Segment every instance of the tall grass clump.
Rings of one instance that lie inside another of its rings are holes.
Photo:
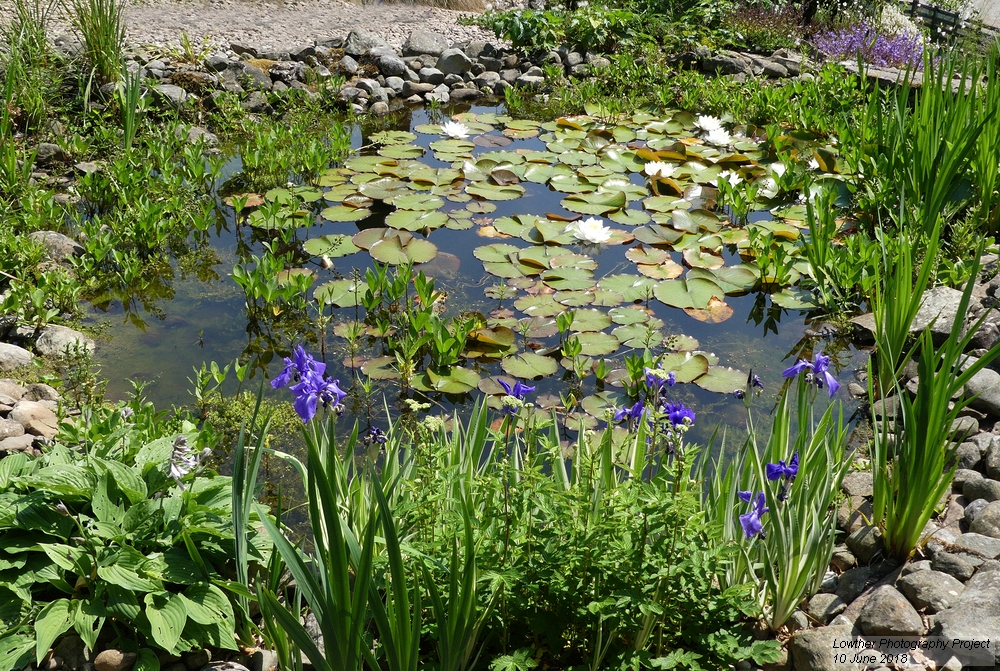
[[[64,0],[71,17],[72,23],[83,39],[85,57],[99,83],[117,82],[122,66],[122,55],[125,39],[124,0]]]
[[[14,0],[11,19],[0,27],[0,67],[8,84],[5,88],[4,99],[8,122],[26,129],[38,127],[50,113],[51,105],[60,78],[54,71],[57,64],[54,54],[47,41],[47,27],[54,0]]]

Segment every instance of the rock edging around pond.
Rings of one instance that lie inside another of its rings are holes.
[[[181,109],[190,99],[201,97],[210,108],[222,91],[242,95],[242,106],[249,112],[272,113],[267,93],[281,95],[293,88],[310,97],[336,74],[347,79],[335,96],[339,102],[357,113],[385,114],[404,105],[466,103],[488,96],[502,96],[509,87],[541,92],[548,82],[546,71],[576,78],[600,75],[611,63],[606,54],[576,50],[566,45],[551,51],[528,54],[484,41],[451,42],[445,36],[426,30],[413,31],[398,51],[372,32],[352,31],[345,37],[334,37],[284,50],[259,50],[250,45],[231,43],[227,53],[215,53],[194,64],[154,56],[140,49],[130,53],[127,70],[156,83],[150,88],[161,107]],[[782,49],[767,57],[730,51],[713,52],[701,48],[669,58],[668,62],[678,67],[697,68],[706,73],[733,76],[737,81],[753,75],[773,78],[808,77],[813,64],[802,54]],[[56,45],[69,55],[77,53],[81,46],[68,37],[56,39]]]

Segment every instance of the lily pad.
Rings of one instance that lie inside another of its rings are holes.
[[[601,332],[584,332],[576,336],[581,347],[581,353],[586,356],[595,357],[611,354],[617,350],[620,344],[618,339],[612,334]]]
[[[429,211],[437,210],[445,205],[444,200],[437,196],[424,193],[409,193],[395,196],[391,201],[392,205],[399,209]]]
[[[394,228],[409,231],[438,228],[447,224],[450,219],[446,213],[438,211],[420,211],[404,209],[399,209],[389,214],[385,219],[386,224]]]
[[[782,308],[791,309],[807,310],[817,308],[818,304],[814,295],[807,290],[795,287],[789,287],[771,295],[771,301]]]
[[[527,315],[531,317],[553,317],[565,311],[565,306],[557,302],[552,294],[538,294],[534,295],[523,296],[514,302],[514,307]]]
[[[707,372],[710,365],[708,359],[701,354],[694,354],[690,352],[681,352],[673,354],[669,354],[661,358],[661,366],[666,373],[674,372],[677,382],[691,382]]]
[[[594,309],[579,309],[571,311],[573,319],[569,329],[574,332],[583,332],[600,331],[608,327],[612,324],[612,320],[610,316],[603,311]]]
[[[406,234],[407,238],[402,235],[379,239],[368,250],[374,259],[392,265],[414,264],[429,261],[437,255],[437,248],[432,242]]]
[[[694,308],[685,308],[684,312],[688,315],[700,321],[708,323],[720,323],[730,318],[734,313],[733,308],[722,300],[713,296],[706,307],[702,309]]]
[[[604,391],[584,397],[580,404],[584,411],[593,417],[600,420],[604,420],[608,410],[614,410],[626,403],[627,399],[624,395],[618,392],[608,391]]]
[[[504,358],[501,363],[501,368],[508,374],[521,379],[533,379],[553,374],[558,370],[557,360],[529,352]]]
[[[395,367],[397,359],[393,356],[380,356],[367,361],[361,366],[361,370],[364,374],[373,379],[385,380],[398,379],[399,375]]]
[[[470,195],[487,200],[498,201],[514,200],[522,196],[525,192],[525,188],[517,184],[501,185],[496,185],[485,182],[470,183],[466,188],[466,192]]]
[[[615,324],[625,325],[645,323],[650,320],[650,316],[643,308],[629,307],[616,307],[609,311],[609,315]]]
[[[715,283],[704,279],[694,279],[689,281],[682,279],[662,281],[655,286],[654,293],[657,299],[669,306],[680,308],[695,308],[702,309],[707,308],[712,297],[723,299],[726,293]]]
[[[569,195],[561,201],[561,206],[570,211],[582,214],[599,215],[624,208],[627,202],[624,192],[592,192],[594,193]]]
[[[416,145],[404,144],[402,145],[390,145],[382,147],[378,151],[379,155],[390,158],[397,159],[417,159],[424,155],[426,149]]]
[[[476,389],[480,381],[480,375],[473,370],[457,367],[451,367],[444,373],[438,373],[433,370],[428,370],[413,380],[413,385],[416,389],[427,392],[436,392],[450,394],[464,394]]]
[[[550,287],[557,290],[580,290],[587,289],[594,286],[595,282],[592,271],[582,268],[565,267],[545,270],[540,275],[545,284]]]
[[[674,334],[667,337],[664,342],[664,347],[669,350],[680,352],[697,350],[699,346],[698,340],[690,336],[679,334]]]
[[[313,294],[314,299],[322,305],[333,305],[339,308],[353,307],[360,304],[360,298],[359,294],[360,288],[359,284],[353,280],[346,279],[328,282],[316,288]]]
[[[399,145],[411,143],[417,139],[417,135],[407,131],[391,130],[386,130],[369,135],[369,142],[385,145]]]
[[[598,288],[614,291],[622,295],[625,301],[630,302],[650,299],[654,294],[654,289],[657,283],[650,278],[634,275],[622,274],[605,277],[598,282]]]
[[[684,268],[671,260],[668,260],[659,265],[637,264],[635,269],[644,276],[657,280],[666,280],[676,278],[683,274]]]
[[[708,391],[719,393],[729,394],[739,390],[743,390],[747,381],[747,374],[734,368],[718,366],[711,366],[706,373],[695,380],[695,384]]]
[[[642,348],[653,348],[661,344],[664,339],[663,333],[651,323],[635,323],[628,325],[620,326],[612,331],[612,335],[620,341],[623,346],[637,349]]]
[[[314,256],[326,256],[332,258],[342,257],[361,251],[358,247],[353,244],[350,236],[339,234],[331,234],[308,240],[303,243],[303,250],[308,253]]]

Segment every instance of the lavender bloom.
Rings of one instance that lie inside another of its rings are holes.
[[[765,465],[765,473],[768,480],[775,481],[783,477],[787,480],[791,481],[796,477],[799,469],[799,453],[796,451],[787,465],[784,460],[779,460],[778,464],[769,463]]]
[[[889,35],[879,34],[877,29],[864,21],[853,26],[833,30],[817,35],[813,41],[815,46],[831,58],[837,60],[859,58],[872,65],[883,67],[905,67],[910,66],[922,69],[923,44],[920,36],[901,33]]]
[[[645,378],[645,382],[649,390],[657,395],[662,394],[667,387],[673,387],[676,383],[676,377],[674,372],[664,373],[662,369],[658,368],[654,369],[648,367],[644,369]]]
[[[380,445],[384,445],[387,441],[387,436],[383,430],[378,427],[371,427],[365,436],[364,441],[366,445],[371,445],[372,443]]]
[[[764,492],[760,492],[755,495],[749,491],[739,491],[737,494],[741,501],[752,504],[749,512],[740,515],[739,520],[746,538],[749,539],[758,534],[763,534],[763,526],[760,518],[764,514],[769,512],[769,508],[765,506],[766,500]]]
[[[185,436],[179,435],[173,443],[173,449],[169,461],[168,475],[174,480],[181,489],[186,488],[180,480],[198,466],[198,458],[192,455]]]
[[[811,363],[801,358],[797,363],[783,371],[782,376],[786,378],[792,378],[803,372],[808,371],[809,380],[814,383],[821,389],[827,385],[831,399],[841,385],[829,371],[831,359],[820,351],[816,353]]]
[[[752,375],[751,388],[757,388],[763,391],[764,387],[761,378],[757,375]]]
[[[695,420],[695,413],[689,408],[680,403],[667,402],[663,407],[663,410],[666,414],[673,427],[686,426],[692,426]]]

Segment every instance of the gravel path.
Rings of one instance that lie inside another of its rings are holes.
[[[417,28],[441,33],[453,41],[484,40],[497,42],[492,32],[479,27],[458,24],[458,19],[476,14],[412,4],[364,4],[339,0],[288,0],[284,2],[265,2],[258,0],[145,0],[132,3],[126,10],[128,42],[133,45],[177,46],[185,32],[192,46],[198,51],[203,45],[215,49],[227,47],[230,42],[247,44],[263,50],[288,48],[312,43],[316,40],[346,35],[351,29],[363,29],[378,35],[396,47],[400,47],[410,33]],[[49,34],[54,35],[68,31],[65,22],[55,18]],[[4,19],[4,10],[0,7],[0,19]],[[509,1],[495,4],[515,4]]]

